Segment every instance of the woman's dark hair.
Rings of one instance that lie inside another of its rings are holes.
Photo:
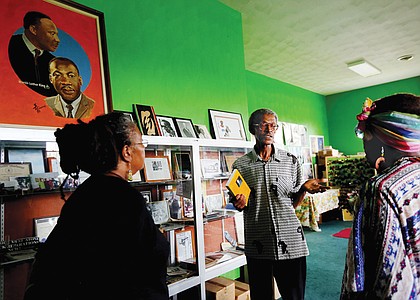
[[[250,117],[249,119],[248,126],[249,132],[253,135],[255,135],[255,124],[258,124],[261,120],[263,115],[267,114],[270,115],[274,115],[276,119],[276,121],[278,121],[278,117],[276,113],[273,111],[269,109],[263,108],[264,109],[259,109],[253,112]]]
[[[90,174],[102,174],[115,169],[116,167],[124,145],[131,145],[130,137],[136,126],[132,121],[130,117],[122,113],[115,112],[99,116],[88,123],[78,120],[78,124],[66,124],[63,129],[57,129],[55,133],[57,143],[59,147],[60,161],[60,165],[64,173],[69,174],[76,179],[81,169]]]
[[[413,94],[403,93],[400,93],[388,96],[375,101],[375,107],[370,113],[371,116],[381,113],[392,111],[397,111],[399,112],[420,115],[420,97]]]

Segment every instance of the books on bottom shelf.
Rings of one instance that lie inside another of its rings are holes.
[[[216,265],[230,260],[240,256],[244,254],[245,253],[241,250],[235,250],[231,250],[223,251],[219,251],[206,253],[205,261],[205,265],[206,269]],[[197,270],[196,262],[196,258],[195,257],[180,262],[180,266],[187,269],[192,270]]]

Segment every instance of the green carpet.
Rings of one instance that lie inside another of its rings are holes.
[[[306,300],[336,300],[340,298],[341,283],[344,269],[347,247],[348,243],[348,239],[338,238],[331,236],[341,230],[352,226],[352,222],[348,221],[337,221],[333,220],[320,224],[321,232],[315,232],[305,228],[305,234],[310,253],[307,259],[307,279],[305,297]]]

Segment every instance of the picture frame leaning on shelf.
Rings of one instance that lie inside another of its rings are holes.
[[[173,178],[168,156],[155,156],[151,157],[146,157],[144,161],[145,161],[144,172],[146,182],[156,182],[172,180]]]
[[[240,140],[247,141],[245,129],[241,114],[232,112],[221,111],[219,110],[209,109],[209,118],[211,121],[211,131],[215,139]]]
[[[176,127],[178,134],[179,137],[196,138],[197,138],[197,134],[196,133],[191,119],[181,118],[179,118],[175,117],[174,119]]]

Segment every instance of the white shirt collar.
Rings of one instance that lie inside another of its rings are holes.
[[[79,107],[81,101],[82,93],[80,93],[79,97],[72,102],[71,104],[73,108],[72,113],[72,114],[74,118]],[[65,115],[66,116],[67,116],[68,112],[67,104],[59,94],[58,96],[59,98],[63,108]]]
[[[37,47],[32,44],[26,36],[24,32],[22,35],[22,38],[25,44],[33,56],[35,56],[35,49],[37,49]],[[40,55],[42,55],[44,50],[39,49],[37,50],[40,50]]]

